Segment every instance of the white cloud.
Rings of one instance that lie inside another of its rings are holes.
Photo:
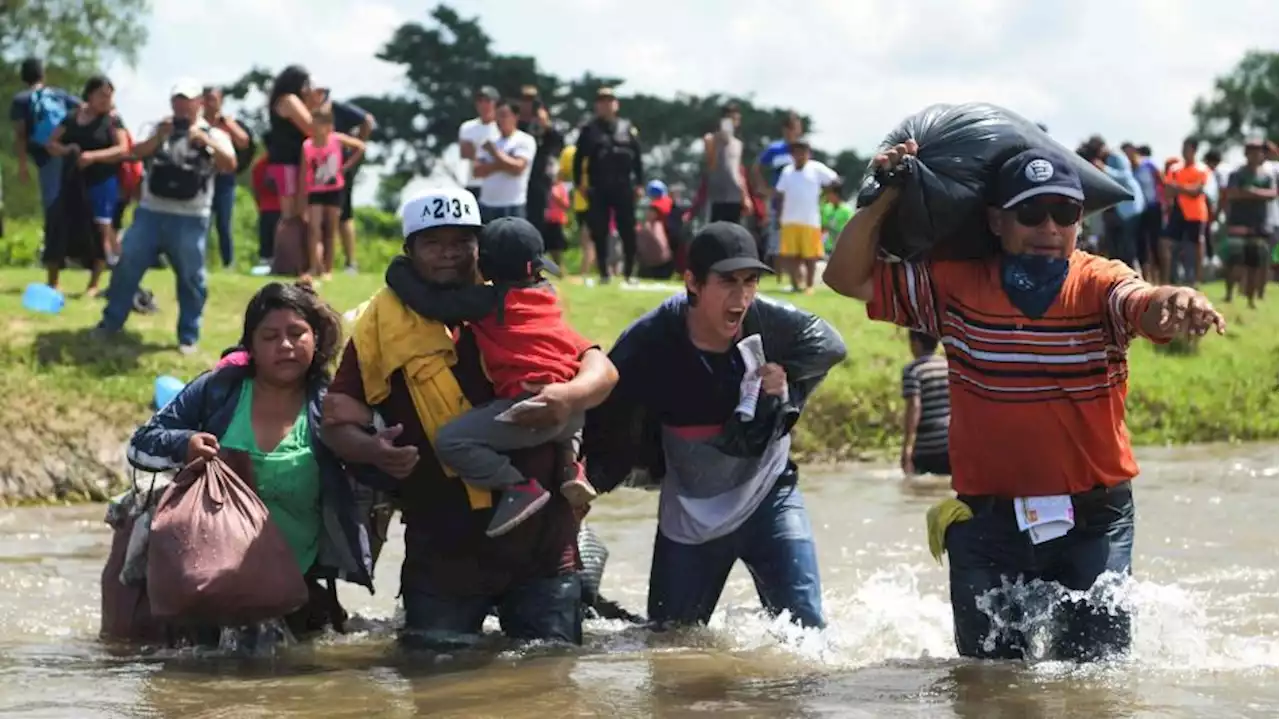
[[[1056,136],[1071,144],[1097,131],[1112,140],[1142,140],[1169,154],[1191,128],[1190,105],[1250,47],[1276,48],[1280,11],[1274,0],[1035,0],[915,0],[906,3],[871,0],[811,0],[786,8],[772,0],[710,0],[694,3],[653,1],[640,8],[626,0],[466,0],[453,3],[462,14],[477,15],[499,51],[534,55],[548,70],[566,77],[588,72],[627,78],[625,90],[661,94],[722,92],[753,97],[757,102],[797,108],[815,118],[815,141],[823,147],[870,150],[900,118],[936,101],[995,101],[1048,124]],[[120,108],[132,125],[152,121],[165,113],[167,87],[180,74],[225,83],[255,64],[274,69],[299,61],[341,96],[382,93],[400,86],[399,70],[374,58],[395,27],[408,20],[427,21],[427,9],[417,0],[154,0],[149,42],[135,71],[115,66]]]

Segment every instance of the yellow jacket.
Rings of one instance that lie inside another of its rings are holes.
[[[372,406],[382,402],[389,396],[391,375],[402,370],[421,425],[429,441],[433,442],[441,426],[472,408],[450,369],[458,362],[453,337],[442,323],[426,319],[408,309],[390,289],[384,287],[358,311],[352,338],[359,360],[366,403]],[[466,485],[472,509],[490,508],[493,499],[489,492]],[[447,476],[456,477],[452,469],[443,467]]]

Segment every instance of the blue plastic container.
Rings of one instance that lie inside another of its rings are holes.
[[[23,293],[22,302],[23,307],[32,311],[53,314],[59,313],[65,304],[65,299],[61,292],[41,283],[33,283],[28,285]]]
[[[155,381],[155,395],[154,400],[157,411],[164,408],[170,401],[178,395],[185,386],[184,382],[172,376],[160,376]]]

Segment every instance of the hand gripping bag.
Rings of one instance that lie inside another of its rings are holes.
[[[1025,149],[1054,148],[1074,162],[1084,188],[1086,213],[1094,213],[1133,198],[1128,191],[1079,155],[1059,143],[1032,122],[999,106],[982,103],[956,105],[936,104],[910,116],[888,134],[877,150],[877,154],[911,138],[919,144],[919,152],[891,174],[869,168],[856,202],[859,208],[869,205],[890,185],[900,187],[896,208],[886,217],[881,233],[881,248],[894,257],[908,260],[926,253],[935,259],[977,259],[999,251],[999,239],[990,231],[986,210],[991,201],[989,190],[1003,162]]]
[[[153,615],[188,622],[208,622],[226,625],[243,625],[283,616],[305,605],[310,595],[292,552],[255,492],[221,457],[206,461],[196,460],[181,471],[159,500],[152,524],[147,566],[148,592]]]

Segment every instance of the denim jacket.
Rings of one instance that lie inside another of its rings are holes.
[[[130,465],[148,473],[179,469],[184,466],[189,438],[200,431],[221,437],[229,427],[236,410],[243,381],[250,380],[250,369],[240,366],[227,366],[202,374],[185,387],[172,401],[136,430],[126,450]],[[319,437],[321,422],[321,402],[327,390],[327,381],[317,381],[308,387],[308,407],[311,447],[320,471],[322,527],[316,570],[321,577],[338,578],[365,586],[372,592],[372,555],[370,543],[370,528],[360,517],[352,484],[343,465]]]

